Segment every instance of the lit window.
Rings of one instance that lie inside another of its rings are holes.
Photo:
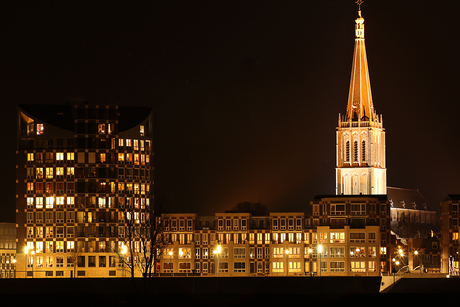
[[[73,207],[74,205],[74,197],[67,197],[67,206],[69,207]]]
[[[74,161],[74,153],[72,152],[68,152],[67,155],[67,161]]]
[[[67,167],[67,177],[72,178],[74,177],[74,167]]]
[[[123,147],[124,145],[124,139],[119,139],[118,141],[120,142],[118,142],[120,147]]]
[[[122,153],[118,153],[118,161],[119,163],[123,163],[124,161],[124,154]]]
[[[133,155],[128,153],[126,155],[126,161],[128,164],[132,164],[132,159]]]
[[[56,204],[59,208],[60,205],[62,207],[64,204],[64,197],[56,197]]]
[[[36,168],[36,178],[39,179],[43,179],[43,168]]]
[[[131,146],[131,139],[126,139],[126,146]]]
[[[144,131],[144,125],[140,125],[140,136],[144,136],[145,132]]]
[[[46,193],[53,193],[54,188],[54,184],[52,183],[46,183]]]
[[[73,252],[74,250],[74,243],[76,242],[72,241],[67,241],[67,252]],[[68,227],[67,229],[69,229]]]
[[[44,125],[42,124],[37,124],[37,128],[36,131],[37,135],[42,135],[44,132]]]
[[[106,154],[104,153],[100,153],[100,163],[105,163],[106,161]]]
[[[64,153],[60,152],[56,153],[56,160],[59,161],[63,161],[64,159]]]
[[[134,150],[139,150],[138,140],[136,139],[134,139],[133,141],[133,145],[134,149],[133,147]]]
[[[63,176],[64,174],[64,168],[62,167],[56,167],[56,176]]]
[[[53,168],[51,167],[47,167],[46,170],[46,178],[48,179],[52,179],[53,177]]]
[[[105,134],[106,132],[105,128],[105,124],[99,124],[98,127],[98,133],[101,134]]]
[[[145,184],[141,184],[141,194],[145,194]]]
[[[104,197],[100,197],[99,196],[98,201],[99,208],[105,208],[106,206],[106,198]]]
[[[36,197],[35,202],[36,200],[36,208],[40,209],[43,208],[43,198],[41,197]]]
[[[32,153],[28,153],[27,156],[27,162],[29,163],[33,163],[34,161],[34,154]]]
[[[33,194],[34,190],[34,184],[32,183],[27,183],[27,193],[29,194]]]
[[[36,242],[36,253],[42,253],[43,251],[43,242]]]
[[[54,202],[54,197],[46,197],[46,208],[53,208]]]
[[[283,272],[284,270],[284,262],[273,262],[272,265],[272,272],[276,273],[279,272]]]

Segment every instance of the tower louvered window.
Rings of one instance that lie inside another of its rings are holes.
[[[345,158],[345,162],[350,162],[350,141],[346,141],[346,145]]]
[[[353,147],[354,153],[353,162],[358,162],[358,141],[355,140],[354,143],[354,149]]]
[[[366,160],[366,143],[364,139],[362,142],[362,161],[365,162]]]

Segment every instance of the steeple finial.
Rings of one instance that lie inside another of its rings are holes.
[[[363,0],[356,0],[355,3],[359,6],[358,17],[355,21],[355,48],[353,61],[352,72],[347,110],[347,118],[350,120],[355,121],[363,120],[372,122],[376,117],[373,105],[369,77],[364,39],[364,19],[361,15],[361,10],[360,10]]]

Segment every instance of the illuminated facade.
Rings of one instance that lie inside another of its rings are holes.
[[[374,109],[371,92],[364,36],[364,20],[361,15],[361,11],[358,11],[359,16],[355,21],[355,44],[347,110],[345,115],[339,115],[339,119],[336,134],[336,195],[367,195],[386,194],[385,135],[382,118]]]
[[[124,276],[119,264],[128,225],[144,223],[151,204],[153,187],[152,117],[151,108],[131,107],[121,107],[113,105],[67,105],[21,105],[18,109],[18,139],[16,155],[16,213],[17,235],[17,277],[109,277]]]
[[[0,278],[15,278],[16,262],[16,223],[0,223]]]
[[[449,194],[443,202],[441,202],[441,235],[442,239],[441,244],[442,253],[441,266],[442,273],[447,273],[453,275],[460,275],[459,244],[459,229],[460,213],[459,215],[460,194]]]
[[[185,276],[194,273],[200,276],[309,276],[313,275],[330,276],[376,276],[388,270],[389,259],[386,246],[390,237],[389,220],[389,205],[385,197],[369,196],[344,197],[338,196],[321,196],[312,200],[313,216],[307,216],[302,212],[273,212],[268,216],[253,216],[249,213],[217,213],[213,216],[199,216],[195,214],[171,214],[163,215],[166,235],[170,243],[163,252],[157,270],[162,276]]]

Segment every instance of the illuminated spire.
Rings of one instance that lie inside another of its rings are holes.
[[[347,120],[357,121],[358,120],[371,121],[371,122],[378,118],[374,111],[371,92],[365,44],[364,35],[364,19],[361,15],[361,5],[363,1],[359,0],[355,2],[359,5],[358,17],[355,21],[355,43],[353,61],[347,110]]]

